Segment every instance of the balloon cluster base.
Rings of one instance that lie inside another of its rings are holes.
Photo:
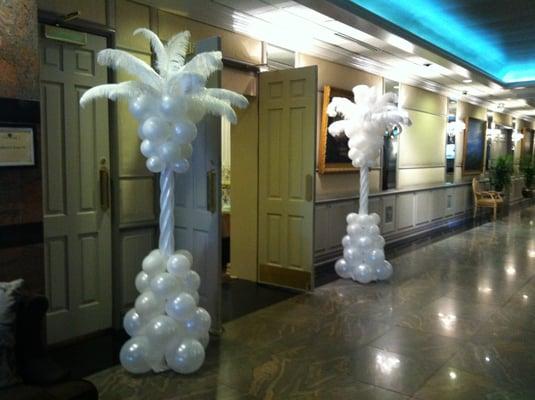
[[[199,275],[192,269],[193,259],[189,251],[181,250],[166,256],[163,251],[156,249],[143,259],[142,270],[137,276],[135,282],[136,289],[140,293],[135,302],[135,306],[124,315],[123,324],[126,331],[131,337],[123,346],[120,352],[120,362],[125,369],[134,374],[141,374],[151,371],[160,372],[170,369],[183,374],[193,373],[202,366],[205,356],[205,350],[209,341],[209,330],[211,323],[211,317],[205,309],[198,307],[200,279]]]
[[[371,214],[363,214],[349,213],[346,218],[347,224],[347,233],[342,240],[343,250],[343,258],[340,258],[335,264],[335,270],[340,277],[346,279],[350,279],[365,284],[373,281],[377,281],[389,279],[393,272],[392,265],[385,259],[384,250],[385,239],[380,235],[380,230],[378,226],[380,219],[379,215],[375,213]]]

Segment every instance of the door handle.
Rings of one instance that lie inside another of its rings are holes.
[[[211,212],[211,213],[215,213],[217,209],[216,200],[216,170],[212,169],[207,172],[207,179],[206,196],[207,210]]]
[[[100,200],[100,206],[102,211],[107,211],[110,207],[110,177],[109,170],[106,165],[106,159],[102,158],[100,162],[101,165],[99,171]]]
[[[311,174],[307,174],[305,178],[305,200],[309,202],[313,200],[313,177]]]

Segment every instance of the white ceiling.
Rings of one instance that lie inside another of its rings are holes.
[[[506,89],[475,71],[471,71],[436,54],[417,46],[394,34],[341,8],[326,0],[182,0],[137,0],[147,4],[225,29],[241,33],[272,44],[298,52],[302,52],[361,69],[401,82],[414,85],[455,98],[486,106],[490,109],[511,113],[519,117],[535,117],[535,88]]]

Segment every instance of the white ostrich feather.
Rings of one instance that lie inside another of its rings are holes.
[[[204,109],[203,115],[207,113],[217,116],[221,116],[228,120],[230,123],[235,124],[237,121],[237,117],[234,111],[229,103],[218,99],[214,97],[204,95],[202,96],[195,96],[192,102],[193,108]]]
[[[168,58],[168,72],[176,72],[184,65],[189,45],[190,35],[190,31],[183,31],[173,36],[168,42],[166,49],[167,54]]]
[[[97,86],[90,89],[85,92],[80,99],[80,104],[83,108],[89,102],[95,99],[104,97],[114,101],[120,98],[132,99],[142,94],[146,94],[157,95],[157,92],[149,86],[137,81],[129,81],[116,84],[106,84]]]
[[[349,125],[347,120],[339,120],[330,124],[328,128],[328,132],[334,137],[340,136],[341,135],[346,132],[346,131],[349,127]]]
[[[192,72],[197,73],[207,78],[213,73],[223,68],[222,59],[222,55],[220,51],[212,51],[210,52],[200,53],[190,60],[187,64],[182,67],[181,72]]]
[[[214,97],[220,100],[226,101],[232,105],[241,108],[245,108],[248,104],[248,100],[244,96],[232,91],[224,89],[216,88],[209,88],[205,89],[205,93],[210,96]]]
[[[355,113],[356,109],[355,104],[346,98],[338,97],[334,97],[331,101],[327,108],[327,113],[330,117],[334,117],[337,115],[342,115],[342,117],[346,119]]]
[[[165,77],[167,73],[168,69],[169,59],[167,51],[163,44],[157,35],[153,32],[148,29],[144,28],[139,28],[134,31],[134,35],[140,34],[149,40],[156,57],[156,66],[161,76]]]
[[[168,78],[166,83],[168,91],[172,94],[178,96],[186,94],[193,94],[203,89],[206,83],[206,78],[198,73],[192,72],[181,72],[174,73]]]
[[[160,88],[162,79],[150,66],[138,58],[124,51],[115,49],[106,49],[99,52],[97,60],[99,64],[109,66],[114,69],[121,68],[138,78],[140,80],[156,89]]]

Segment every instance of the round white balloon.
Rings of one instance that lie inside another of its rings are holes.
[[[140,315],[136,311],[135,309],[130,309],[125,315],[123,319],[123,326],[125,330],[129,336],[135,336],[139,334],[144,324],[144,322]]]
[[[193,270],[189,270],[191,271],[188,271],[184,278],[184,284],[187,289],[190,293],[199,289],[201,281],[199,276],[198,273]]]
[[[189,374],[198,370],[204,362],[205,354],[203,345],[197,340],[191,339],[186,339],[174,349],[168,350],[165,355],[168,366],[176,372],[184,374]]]
[[[149,290],[141,294],[136,298],[135,305],[135,309],[138,314],[143,318],[148,320],[155,316],[155,315],[162,314],[164,310],[164,302],[158,298]]]
[[[175,253],[168,259],[167,264],[167,271],[172,274],[181,278],[184,278],[191,268],[191,263],[187,256],[182,253]]]
[[[179,282],[178,278],[174,275],[167,272],[158,273],[151,281],[150,287],[155,296],[162,299],[166,299],[175,293],[179,288]]]
[[[193,317],[195,313],[197,308],[195,300],[189,293],[183,292],[178,295],[168,300],[165,307],[166,313],[171,317],[176,320],[186,320]]]
[[[145,326],[144,333],[149,341],[153,347],[162,349],[161,350],[162,355],[166,345],[176,334],[178,330],[177,323],[170,317],[166,315],[159,315],[150,320],[150,322]]]
[[[164,257],[158,249],[157,249],[152,251],[143,260],[142,264],[142,268],[149,276],[153,276],[156,274],[165,270],[165,265],[166,261]]]
[[[150,285],[151,277],[144,271],[140,271],[137,275],[135,279],[135,286],[138,292],[141,293],[149,289]]]
[[[122,347],[120,353],[120,361],[122,366],[128,371],[135,374],[145,373],[150,371],[150,367],[146,360],[148,354],[150,350],[147,338],[142,336],[137,336],[127,341]]]

